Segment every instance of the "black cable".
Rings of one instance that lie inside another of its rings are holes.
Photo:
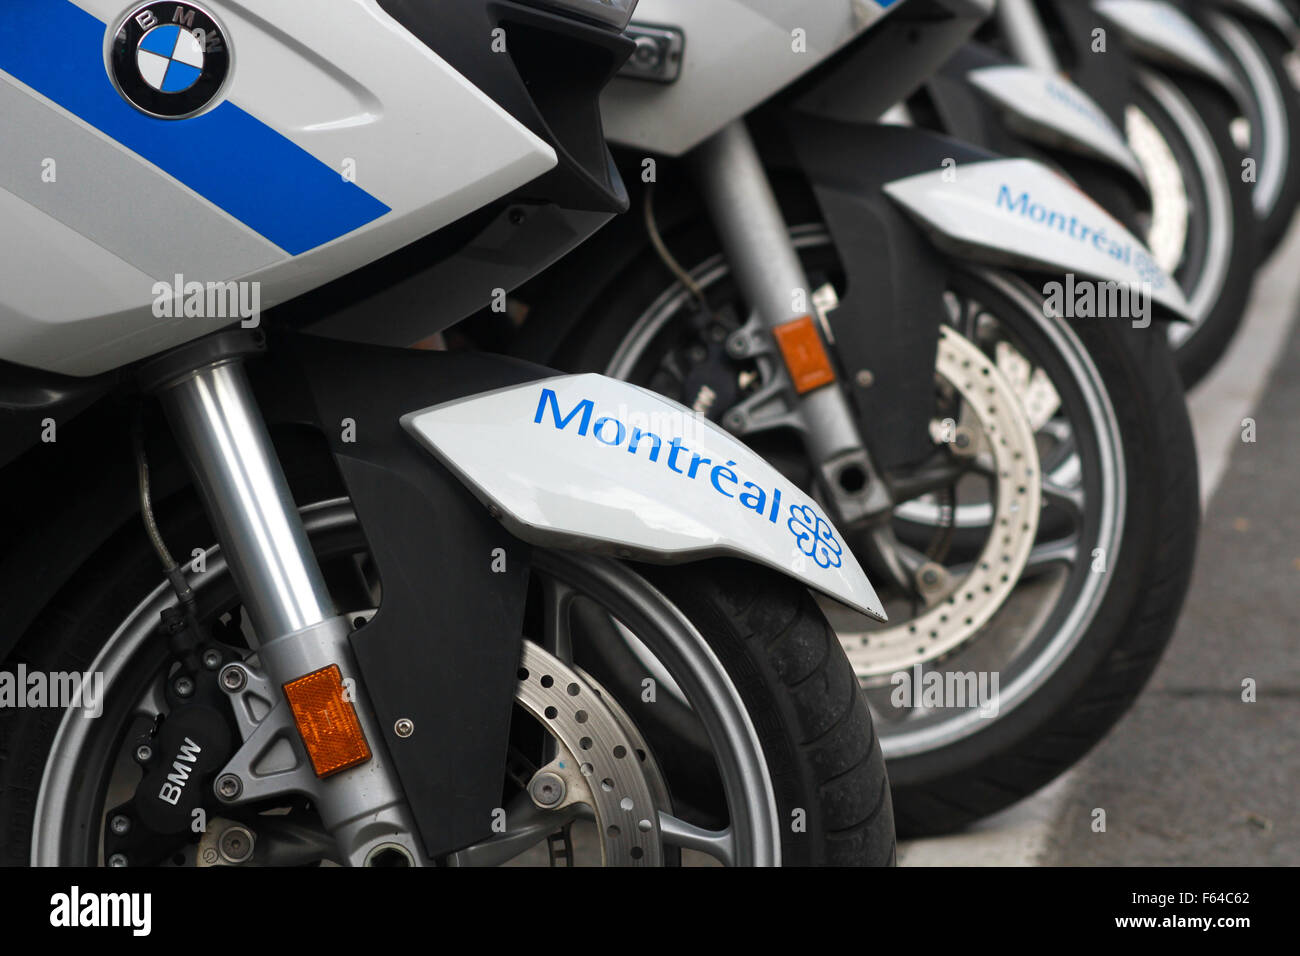
[[[165,608],[161,613],[163,628],[167,634],[174,653],[181,658],[186,670],[195,670],[198,664],[193,651],[197,643],[197,605],[195,596],[184,573],[172,556],[159,530],[152,506],[149,468],[144,439],[143,409],[138,406],[133,420],[132,437],[142,515],[147,535],[161,563],[168,581],[179,603],[180,608]]]

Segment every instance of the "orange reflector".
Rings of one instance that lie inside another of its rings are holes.
[[[371,753],[352,702],[345,697],[345,689],[338,665],[330,665],[283,685],[283,689],[317,776],[322,778],[370,760]]]
[[[824,347],[811,316],[806,316],[775,327],[774,333],[797,392],[802,394],[835,381],[835,375]]]

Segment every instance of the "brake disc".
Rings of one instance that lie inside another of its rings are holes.
[[[1130,146],[1150,186],[1152,198],[1151,225],[1145,238],[1154,260],[1168,274],[1173,275],[1182,261],[1187,241],[1189,210],[1186,188],[1178,161],[1156,125],[1137,106],[1129,106],[1125,114],[1126,134]]]
[[[1007,341],[999,341],[996,346],[997,366],[1019,399],[1032,431],[1036,434],[1050,422],[1060,408],[1061,402],[1059,394],[1045,371],[1041,368],[1034,368],[1029,360]]]
[[[534,774],[528,789],[536,805],[545,810],[561,810],[583,803],[594,813],[604,865],[660,866],[664,863],[658,810],[667,803],[667,789],[645,743],[621,708],[588,675],[564,663],[532,642],[524,641],[516,695],[517,702],[534,717],[557,742],[558,756]]]
[[[961,334],[944,325],[937,352],[936,375],[960,394],[964,408],[959,433],[975,434],[976,445],[968,451],[990,462],[996,485],[988,536],[977,559],[962,578],[948,582],[946,589],[921,615],[894,626],[865,632],[841,632],[841,641],[859,679],[875,678],[946,656],[970,641],[993,616],[1014,589],[1034,543],[1040,514],[1040,486],[1039,461],[1032,425],[1016,390],[994,361]],[[937,442],[951,439],[952,423],[935,422],[930,432]]]
[[[670,796],[664,776],[647,743],[626,711],[608,691],[585,670],[575,666],[575,670],[602,700],[619,723],[622,730],[631,741],[654,799],[654,803],[657,808],[666,811],[670,809]]]

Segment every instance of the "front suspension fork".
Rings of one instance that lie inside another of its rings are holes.
[[[702,144],[692,158],[708,211],[741,291],[755,317],[727,343],[730,354],[743,356],[760,330],[765,343],[773,340],[794,322],[806,322],[810,317],[804,305],[813,297],[806,274],[753,141],[743,120],[735,120]],[[844,528],[889,513],[892,498],[862,441],[849,400],[835,380],[801,392],[783,361],[773,365],[782,379],[785,403],[793,411],[786,421],[799,431],[836,521]],[[826,349],[827,329],[812,321],[812,327]],[[728,425],[741,432],[747,425],[738,419]]]
[[[416,866],[423,858],[401,788],[385,754],[384,740],[360,683],[348,640],[350,621],[336,612],[243,367],[239,345],[214,356],[209,340],[167,356],[163,370],[153,369],[153,385],[186,458],[257,638],[260,673],[245,665],[222,686],[232,696],[258,688],[272,698],[273,708],[259,719],[251,718],[243,700],[232,700],[245,743],[216,778],[215,797],[223,805],[240,805],[274,795],[297,793],[310,798],[337,844],[340,861],[353,864],[399,859]],[[339,667],[371,752],[370,760],[322,779],[313,772],[281,688],[287,683],[332,664]],[[296,752],[297,765],[259,773],[269,750],[286,738]]]

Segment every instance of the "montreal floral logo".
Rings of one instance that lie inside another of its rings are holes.
[[[834,535],[831,525],[807,505],[790,505],[788,526],[801,552],[810,557],[822,568],[840,567],[842,562],[842,547]]]

